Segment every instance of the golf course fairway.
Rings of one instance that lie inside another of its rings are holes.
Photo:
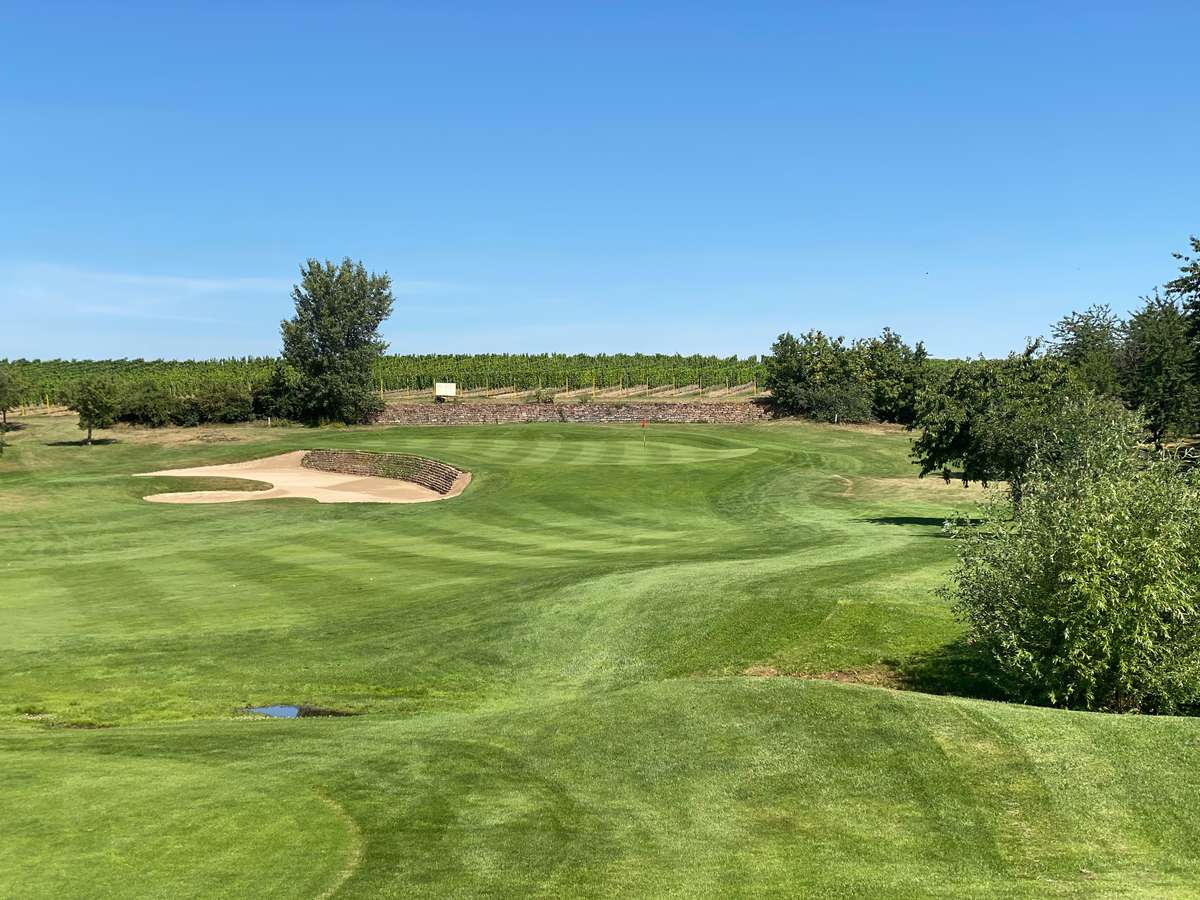
[[[1190,719],[1082,714],[895,687],[963,683],[952,674],[959,626],[936,591],[954,557],[942,521],[971,511],[980,493],[915,476],[904,431],[795,424],[650,427],[646,444],[637,426],[530,425],[468,428],[269,428],[258,426],[101,432],[116,442],[80,447],[74,418],[35,417],[10,434],[0,467],[0,895],[5,898],[202,897],[1185,897],[1200,896],[1200,723]],[[132,478],[137,473],[239,462],[313,447],[390,451],[437,458],[473,474],[462,495],[431,504],[338,504],[299,499],[184,505],[146,502],[147,493],[264,488],[230,479]],[[243,710],[268,704],[306,704],[356,715],[272,720]]]

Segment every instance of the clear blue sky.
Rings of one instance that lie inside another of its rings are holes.
[[[941,355],[1007,352],[1069,310],[1100,301],[1124,308],[1175,271],[1169,254],[1200,228],[1199,5],[1183,3],[781,3],[514,3],[174,3],[0,4],[0,357],[208,356],[274,353],[298,265],[305,257],[353,257],[395,278],[398,308],[385,330],[395,352],[550,351],[765,352],[777,332],[815,327],[853,337],[889,325]]]

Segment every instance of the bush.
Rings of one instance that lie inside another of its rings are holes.
[[[862,382],[852,382],[800,387],[796,389],[793,401],[797,409],[804,415],[815,420],[827,422],[868,422],[873,420],[872,390]]]
[[[1200,557],[1195,548],[1200,531],[1200,486],[1188,478],[1176,460],[1139,455],[1126,434],[1111,432],[1050,466],[1038,460],[1031,468],[1019,517],[1013,518],[1005,504],[987,506],[981,527],[961,531],[960,560],[947,593],[975,641],[998,663],[998,683],[1013,699],[1079,709],[1171,713],[1195,707],[1200,700]]]
[[[126,390],[121,397],[115,420],[131,424],[158,427],[167,425],[194,426],[210,423],[232,423],[254,419],[254,400],[250,388],[244,384],[227,382],[211,382],[181,396],[174,396],[166,385],[160,382],[146,381],[134,385]]]
[[[130,424],[158,427],[165,426],[173,421],[177,404],[169,389],[161,382],[146,381],[132,384],[124,393],[116,419]]]
[[[206,386],[198,393],[197,398],[202,421],[212,423],[233,423],[247,421],[253,419],[253,404],[251,391],[248,385],[240,383],[218,382]]]
[[[286,419],[297,418],[298,403],[296,395],[299,389],[299,374],[284,362],[280,361],[274,367],[270,378],[265,382],[255,385],[252,392],[252,407],[256,416]]]

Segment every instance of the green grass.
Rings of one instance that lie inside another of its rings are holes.
[[[970,494],[913,478],[905,435],[813,426],[653,427],[645,450],[639,428],[557,425],[451,429],[230,429],[115,433],[118,443],[90,448],[55,444],[78,437],[70,420],[38,418],[10,436],[0,467],[0,897],[739,896],[1195,896],[1200,882],[1200,722],[1070,713],[820,680],[750,677],[745,670],[803,673],[943,670],[954,681],[956,623],[934,591],[953,555],[939,523],[972,507]],[[474,472],[463,496],[437,504],[329,506],[293,499],[199,507],[148,504],[143,493],[207,487],[203,480],[131,479],[132,472],[234,461],[314,445],[430,454]],[[352,710],[363,716],[285,721],[243,717],[241,706],[289,701]]]

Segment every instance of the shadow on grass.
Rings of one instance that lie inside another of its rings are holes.
[[[889,526],[918,526],[942,528],[948,520],[958,526],[979,525],[982,520],[973,517],[923,516],[881,516],[866,518],[859,520],[871,524]]]
[[[902,689],[924,693],[1006,701],[1012,698],[999,686],[1002,682],[999,671],[992,657],[976,646],[962,641],[955,641],[929,651],[919,653],[902,660],[889,660],[888,664],[893,670]]]
[[[872,524],[896,526],[921,526],[942,527],[947,517],[921,516],[880,516],[867,518],[861,520]]]
[[[95,438],[89,445],[86,440],[68,441],[61,441],[47,442],[44,446],[55,447],[75,447],[98,445],[110,445],[120,442],[114,438]]]
[[[20,431],[26,429],[28,426],[22,423],[10,422],[6,424],[0,423],[0,434]]]

